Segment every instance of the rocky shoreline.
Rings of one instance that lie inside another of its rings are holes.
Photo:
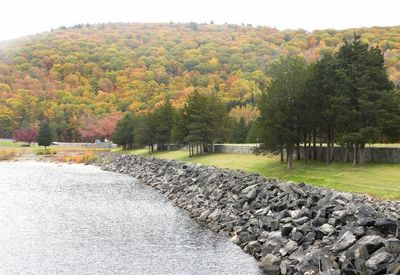
[[[104,170],[128,174],[159,191],[177,206],[188,211],[192,218],[215,232],[228,236],[247,253],[254,256],[265,274],[333,274],[400,274],[400,202],[374,200],[365,196],[313,187],[305,184],[295,184],[274,179],[267,179],[258,175],[232,170],[186,163],[174,160],[167,160],[131,155],[122,155],[107,153],[101,153],[97,164]]]

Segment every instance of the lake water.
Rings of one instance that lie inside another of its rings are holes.
[[[0,162],[0,274],[255,274],[259,272],[256,261],[227,239],[219,236],[201,227],[191,220],[185,212],[173,206],[161,195],[147,186],[142,185],[129,176],[104,171],[92,166],[29,162]]]

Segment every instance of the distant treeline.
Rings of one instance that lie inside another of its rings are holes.
[[[265,91],[256,100],[261,115],[256,121],[246,123],[244,119],[234,120],[229,117],[226,104],[214,93],[196,91],[188,96],[183,108],[175,109],[168,100],[153,112],[139,115],[127,113],[119,122],[114,133],[114,141],[126,148],[131,148],[136,144],[140,146],[149,145],[151,149],[154,144],[165,145],[174,144],[189,145],[189,155],[213,152],[213,145],[218,141],[237,141],[262,142],[261,151],[280,152],[282,161],[286,160],[290,170],[295,149],[304,146],[306,159],[316,159],[315,149],[318,143],[326,143],[328,148],[327,163],[331,161],[334,144],[339,144],[354,151],[354,164],[364,163],[364,148],[367,143],[399,141],[400,137],[400,94],[389,79],[384,63],[384,57],[381,50],[361,41],[359,35],[354,35],[353,40],[345,40],[343,45],[337,52],[324,54],[318,61],[309,64],[300,56],[289,56],[280,58],[269,66],[268,73],[272,78]]]

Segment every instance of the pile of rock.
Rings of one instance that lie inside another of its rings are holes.
[[[213,231],[229,235],[232,241],[260,261],[260,267],[267,274],[400,274],[400,202],[373,200],[365,196],[339,192],[310,186],[305,184],[295,184],[274,179],[267,179],[258,175],[218,168],[185,163],[173,160],[165,160],[129,155],[102,154],[100,166],[106,170],[129,174],[158,190],[179,207],[188,211],[193,219],[204,224]]]

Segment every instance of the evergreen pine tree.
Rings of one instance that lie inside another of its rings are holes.
[[[260,135],[261,129],[260,131],[260,126],[257,120],[249,124],[249,128],[248,133],[246,139],[246,143],[256,143],[260,142],[261,138],[261,133]]]
[[[309,77],[309,70],[305,60],[299,57],[288,57],[280,58],[280,59],[272,64],[270,71],[272,76],[272,80],[268,88],[268,93],[263,95],[259,103],[259,107],[261,115],[259,121],[262,132],[261,136],[263,144],[262,149],[270,151],[282,152],[284,146],[286,150],[288,170],[292,168],[292,158],[295,146],[303,140],[304,134],[303,132],[307,127],[308,122],[305,113],[310,110],[306,106],[307,98],[307,84]]]
[[[37,141],[39,146],[44,146],[46,149],[46,147],[51,145],[52,139],[52,137],[51,130],[47,121],[43,121],[40,126],[38,137],[38,139]]]
[[[339,97],[343,99],[341,103],[342,107],[338,117],[338,128],[341,133],[340,138],[341,143],[353,147],[354,154],[353,159],[353,164],[364,163],[364,148],[366,143],[373,143],[381,140],[385,126],[381,123],[392,113],[390,103],[386,98],[394,97],[393,91],[394,87],[393,83],[389,80],[387,71],[384,65],[384,59],[382,51],[376,47],[371,47],[366,43],[362,42],[359,35],[354,35],[353,40],[345,42],[338,52],[337,57],[336,71],[339,85],[337,92]]]
[[[158,125],[157,122],[156,118],[155,113],[147,113],[137,117],[136,127],[134,129],[134,134],[135,140],[138,144],[139,146],[143,146],[147,145],[149,148],[149,152],[153,152],[154,150],[154,144],[156,144],[156,133]]]
[[[235,143],[245,143],[248,131],[248,130],[247,126],[243,117],[242,116],[238,122],[235,122],[235,125],[233,131],[233,137],[232,141]]]
[[[196,91],[188,97],[184,110],[184,117],[187,129],[187,134],[185,141],[189,143],[189,155],[198,154],[202,154],[204,151],[213,152],[215,142],[223,140],[227,135],[229,131],[228,126],[228,114],[225,106],[219,98],[215,95],[205,95],[201,94],[197,91]]]
[[[172,130],[174,122],[175,110],[168,98],[163,104],[155,111],[154,118],[157,125],[156,132],[156,141],[158,145],[158,149],[163,146],[167,146],[168,151],[171,143],[172,137]]]
[[[118,122],[113,134],[113,142],[114,142],[118,145],[122,146],[123,150],[130,149],[132,149],[134,144],[134,116],[130,113],[128,113]]]
[[[178,110],[178,111],[174,113],[173,124],[173,126],[171,130],[171,138],[172,142],[178,145],[182,145],[186,144],[185,138],[187,137],[188,133],[187,125],[187,121],[185,115],[184,110]]]

